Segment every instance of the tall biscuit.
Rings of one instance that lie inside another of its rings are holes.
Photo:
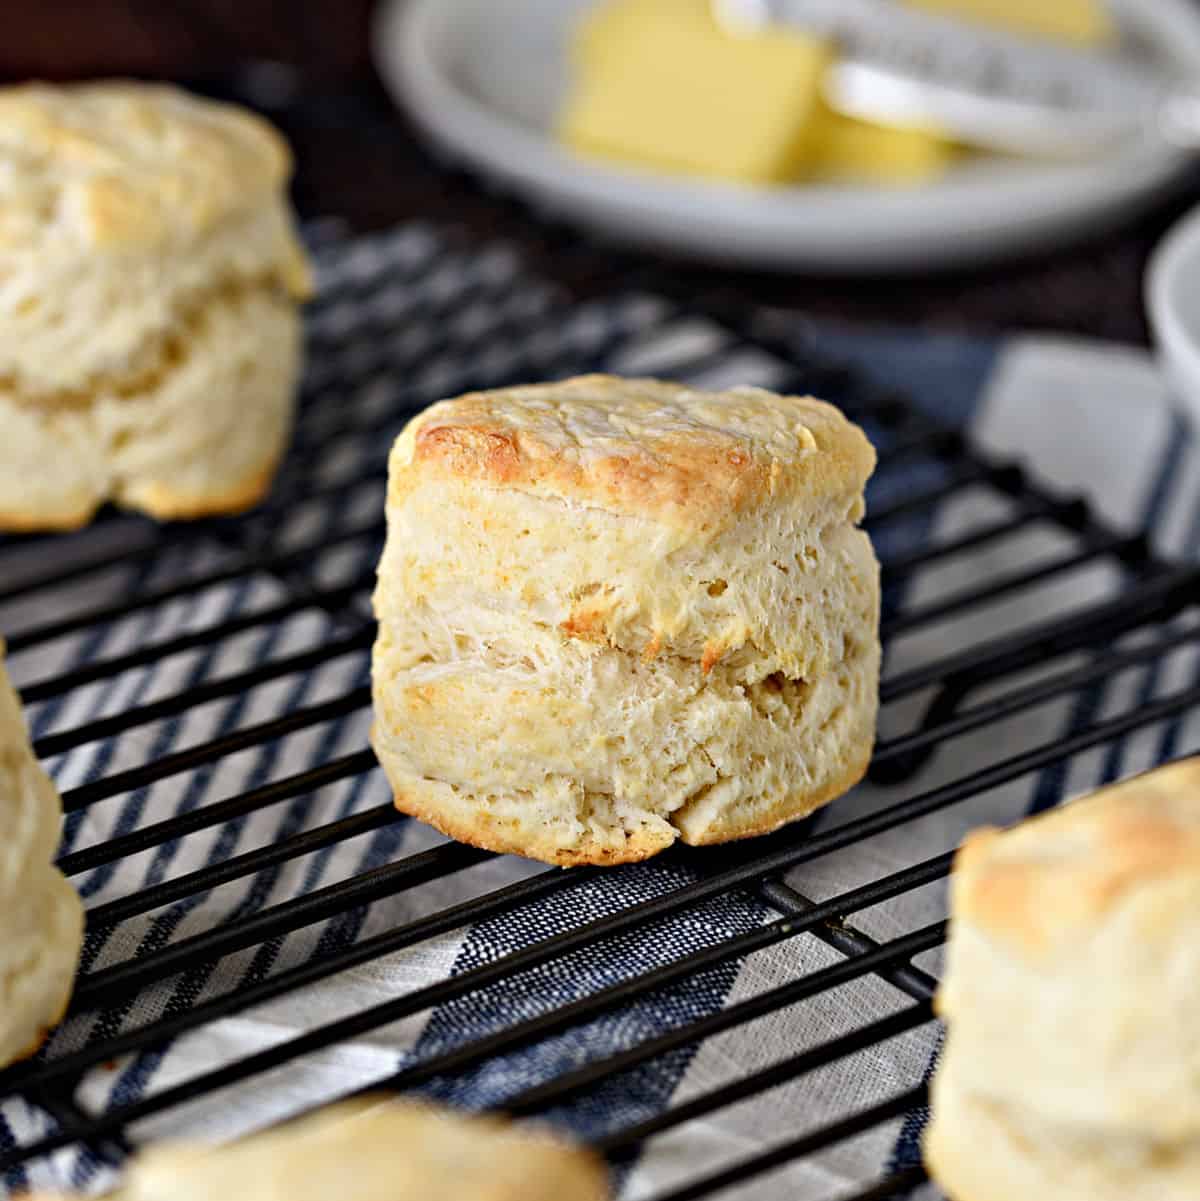
[[[392,452],[387,510],[389,532],[374,602],[381,626],[374,654],[375,746],[401,808],[463,841],[559,863],[613,863],[644,858],[675,842],[716,843],[769,831],[809,813],[859,780],[871,755],[877,706],[879,585],[877,564],[867,536],[856,527],[875,454],[861,431],[828,404],[745,388],[715,394],[657,381],[595,377],[477,394],[435,405],[409,424]]]

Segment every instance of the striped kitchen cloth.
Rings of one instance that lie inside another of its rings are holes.
[[[90,909],[104,909],[85,945],[83,972],[100,971],[434,846],[441,839],[412,820],[365,824],[361,834],[199,892],[187,892],[186,876],[389,802],[380,772],[366,769],[369,591],[379,545],[383,463],[393,432],[421,404],[471,388],[597,369],[685,375],[703,384],[792,384],[795,370],[768,349],[748,347],[651,295],[570,304],[504,246],[468,247],[425,225],[354,239],[332,226],[313,229],[321,289],[309,317],[309,362],[295,447],[265,508],[247,518],[172,529],[167,539],[140,518],[111,516],[79,536],[0,543],[0,618],[40,751],[70,802],[63,852]],[[1165,558],[1200,556],[1200,444],[1174,411],[1153,359],[1136,349],[1048,338],[971,339],[883,329],[855,330],[763,313],[760,328],[806,355],[849,365],[861,386],[900,391],[997,458],[1016,460],[1061,492],[1083,494],[1115,530],[1147,531]],[[127,1131],[136,1142],[185,1134],[228,1138],[762,925],[778,915],[762,898],[736,892],[494,983],[225,1089],[138,1119]],[[132,1105],[339,1018],[478,967],[688,882],[699,869],[680,857],[589,876],[578,886],[386,956],[87,1072],[76,1097],[86,1111]],[[921,1082],[936,1054],[937,1030],[927,1025],[656,1137],[620,1177],[624,1197],[653,1197]],[[836,962],[829,946],[807,935],[716,967],[421,1091],[465,1107],[495,1106],[564,1073]],[[162,979],[123,1004],[73,1017],[50,1041],[50,1057],[189,1010],[366,938],[542,871],[541,866],[499,857]],[[586,1138],[602,1136],[895,1010],[895,991],[871,977],[643,1062],[549,1115]],[[795,869],[788,883],[816,902],[951,848],[973,824],[1007,820],[1200,745],[1200,715],[1160,723]],[[860,787],[816,818],[826,830],[911,794],[1200,680],[1200,659],[1187,650],[958,739],[902,787]],[[889,639],[887,675],[1113,594],[1121,568],[1102,558]],[[762,1201],[833,1198],[915,1161],[921,1114],[894,1120],[720,1195]],[[890,612],[917,609],[1063,553],[1068,534],[1032,521],[1019,534],[937,562],[888,594]],[[1010,513],[1012,500],[986,488],[947,488],[940,504],[876,532],[882,557],[954,539]],[[8,1173],[5,1185],[102,1188],[112,1175],[102,1155],[74,1146]],[[154,841],[154,824],[321,771],[332,763],[346,769],[262,807],[241,807],[177,840]],[[928,886],[854,918],[863,934],[886,941],[944,916],[943,890]],[[944,463],[904,458],[873,482],[870,504],[879,509],[944,481]],[[13,1100],[0,1105],[0,1154],[55,1129],[44,1111]],[[41,588],[35,580],[84,556],[109,566]],[[882,734],[912,727],[904,704],[885,708]],[[149,888],[163,901],[145,911],[127,900]],[[188,758],[187,749],[215,744],[220,751]],[[173,653],[138,657],[140,649],[166,645]],[[934,952],[918,964],[937,974]]]

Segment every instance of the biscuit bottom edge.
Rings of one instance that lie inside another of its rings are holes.
[[[488,614],[473,610],[454,619],[454,648],[431,642],[426,625],[406,627],[400,617],[382,621],[373,656],[374,723],[371,740],[400,809],[463,842],[556,864],[618,864],[646,859],[679,841],[699,847],[759,836],[805,817],[850,789],[866,772],[876,732],[879,649],[874,638],[847,637],[846,657],[827,664],[811,681],[780,679],[777,672],[747,683],[732,666],[717,665],[705,674],[702,664],[667,653],[650,660],[613,648],[585,648],[529,620],[500,630],[488,626]]]
[[[30,989],[28,976],[22,982],[9,973],[4,981],[10,1008],[3,1016],[10,1025],[0,1032],[0,1042],[7,1042],[9,1048],[15,1038],[23,1039],[14,1049],[0,1049],[0,1069],[34,1057],[66,1017],[75,989],[80,950],[83,942],[85,917],[83,904],[71,883],[52,867],[46,916],[49,926],[42,931],[45,949]],[[31,1008],[35,1010],[23,1021],[13,1021]]]
[[[1156,1144],[1119,1129],[1093,1130],[1047,1122],[1043,1117],[1028,1117],[981,1099],[944,1080],[934,1082],[933,1116],[922,1140],[922,1156],[929,1175],[952,1201],[1012,1201],[1016,1198],[1052,1198],[1056,1201],[1128,1201],[1132,1198],[1153,1197],[1155,1201],[1193,1201],[1200,1193],[1200,1151],[1192,1144]]]
[[[374,748],[391,786],[396,810],[428,825],[455,841],[496,853],[516,855],[562,867],[591,866],[614,866],[643,861],[666,850],[677,841],[694,846],[716,845],[764,835],[801,820],[847,792],[864,777],[871,757],[871,747],[850,762],[844,771],[815,788],[792,791],[764,813],[758,813],[742,826],[730,818],[707,830],[701,838],[691,838],[663,817],[636,830],[624,832],[623,840],[603,841],[589,834],[568,845],[553,836],[548,827],[529,829],[538,820],[533,816],[529,825],[519,824],[509,815],[494,815],[474,794],[456,790],[444,782],[413,776],[391,765],[372,735]]]
[[[201,492],[175,491],[167,481],[132,482],[121,488],[111,501],[118,508],[147,515],[160,522],[194,520],[212,516],[235,515],[245,512],[259,504],[269,492],[282,461],[282,455],[273,451],[270,458],[246,477],[231,485]],[[57,512],[0,508],[0,533],[26,534],[41,533],[67,533],[77,531],[89,525],[101,508],[110,501],[106,498],[90,498],[85,501]]]
[[[270,490],[283,458],[282,453],[273,451],[264,464],[238,482],[224,487],[215,487],[209,491],[187,493],[175,490],[165,481],[134,482],[120,490],[114,502],[121,508],[144,513],[160,521],[193,520],[210,516],[239,514],[256,506]]]
[[[39,1027],[32,1040],[22,1049],[5,1058],[0,1055],[0,1067],[8,1067],[32,1058],[39,1053],[49,1038],[62,1023],[67,1014],[74,992],[73,981],[62,990],[61,997],[51,1013]]]
[[[871,743],[862,747],[858,755],[848,757],[842,771],[813,788],[793,791],[763,813],[759,813],[743,824],[734,820],[737,812],[708,827],[700,837],[690,837],[681,830],[680,840],[691,846],[711,846],[768,835],[788,825],[805,819],[821,808],[844,795],[863,780],[869,767],[874,747]]]
[[[50,533],[70,533],[82,529],[91,523],[103,502],[90,498],[80,503],[56,511],[0,507],[0,533],[19,534]]]

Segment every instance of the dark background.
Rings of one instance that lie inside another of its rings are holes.
[[[567,265],[530,219],[462,176],[446,172],[430,161],[403,118],[392,109],[372,71],[368,45],[372,0],[40,0],[0,0],[0,77],[10,82],[32,77],[65,79],[117,74],[169,79],[260,106],[284,128],[297,152],[296,202],[303,216],[340,215],[362,230],[418,216],[452,222],[473,233],[517,237],[545,271],[581,292],[606,287],[613,277]],[[676,286],[740,303],[767,303],[858,321],[903,323],[977,332],[1020,329],[1056,330],[1138,342],[1147,340],[1140,284],[1147,255],[1172,221],[1200,199],[1200,167],[1175,194],[1117,233],[1007,266],[921,279],[844,281],[735,273],[642,258],[618,267],[665,266]]]

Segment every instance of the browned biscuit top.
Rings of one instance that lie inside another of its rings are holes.
[[[783,397],[752,387],[712,393],[654,380],[592,375],[563,382],[476,393],[435,405],[413,421],[396,444],[392,489],[402,491],[429,474],[448,476],[586,506],[708,530],[724,525],[737,514],[772,501],[805,500],[817,508],[823,500],[856,498],[875,465],[875,454],[863,432],[832,406],[811,398]]]

